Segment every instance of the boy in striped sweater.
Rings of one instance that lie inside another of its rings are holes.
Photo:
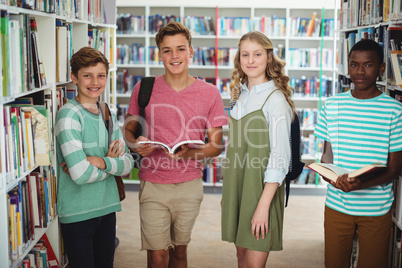
[[[388,256],[389,242],[391,231],[392,217],[390,209],[394,198],[392,189],[393,181],[401,171],[402,161],[402,104],[379,90],[376,85],[376,78],[385,71],[382,48],[374,40],[362,40],[354,45],[349,54],[349,74],[354,85],[354,89],[328,99],[320,113],[314,135],[324,140],[324,151],[321,161],[353,170],[378,161],[388,166],[385,169],[371,176],[350,177],[346,174],[339,176],[336,183],[331,182],[328,186],[325,210],[324,226],[325,230],[325,267],[350,267],[353,239],[357,231],[359,248],[358,257],[358,267],[388,267]]]
[[[116,117],[112,116],[114,125],[111,143],[108,147],[108,134],[98,100],[106,86],[109,63],[103,54],[94,48],[83,47],[70,58],[72,82],[77,85],[78,96],[64,105],[57,114],[56,126],[57,152],[57,163],[64,168],[58,168],[58,189],[57,206],[62,233],[70,267],[113,267],[116,229],[116,212],[121,210],[121,205],[114,175],[119,176],[130,172],[133,166],[133,160],[125,145],[121,131],[116,121]]]

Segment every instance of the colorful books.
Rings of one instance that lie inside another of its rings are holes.
[[[402,88],[402,51],[390,51],[390,59],[391,67],[393,72],[394,82],[395,80],[395,85]]]

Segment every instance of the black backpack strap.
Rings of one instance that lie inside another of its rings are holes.
[[[140,108],[140,116],[144,117],[145,113],[145,108],[148,104],[149,103],[153,88],[155,79],[155,77],[143,77],[141,80],[140,88],[138,98],[138,104]]]
[[[285,190],[286,194],[285,203],[285,207],[287,207],[290,190],[290,182],[298,178],[302,171],[305,164],[301,160],[301,151],[300,147],[301,141],[300,123],[296,112],[293,112],[294,118],[291,124],[290,141],[291,156],[289,170],[287,175],[285,179],[286,183],[286,187]]]

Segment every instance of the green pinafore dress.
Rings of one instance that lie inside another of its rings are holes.
[[[262,109],[272,93],[267,98],[262,107],[258,110],[252,112],[237,120],[231,117],[230,125],[229,140],[227,152],[228,168],[225,169],[224,174],[222,194],[222,209],[221,220],[222,240],[235,243],[239,247],[265,252],[282,250],[283,217],[284,211],[284,183],[277,189],[270,206],[268,232],[264,239],[257,240],[251,233],[251,221],[256,208],[264,188],[264,173],[267,167],[270,154],[269,127]]]

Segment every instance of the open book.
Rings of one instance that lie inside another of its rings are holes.
[[[161,142],[153,141],[140,141],[139,144],[150,144],[159,145],[167,149],[170,154],[174,154],[182,147],[180,146],[186,144],[190,147],[198,145],[201,145],[206,144],[203,141],[199,140],[186,140],[178,143],[171,148],[167,145]]]
[[[345,168],[340,167],[333,164],[321,163],[315,163],[308,165],[308,169],[309,168],[318,173],[322,176],[332,180],[332,181],[336,182],[337,178],[341,175],[345,174],[345,173],[349,174],[349,177],[356,177],[361,175],[365,173],[367,174],[367,173],[375,171],[381,168],[385,168],[386,166],[378,162],[372,164],[370,164],[363,167],[352,172],[349,170]]]

